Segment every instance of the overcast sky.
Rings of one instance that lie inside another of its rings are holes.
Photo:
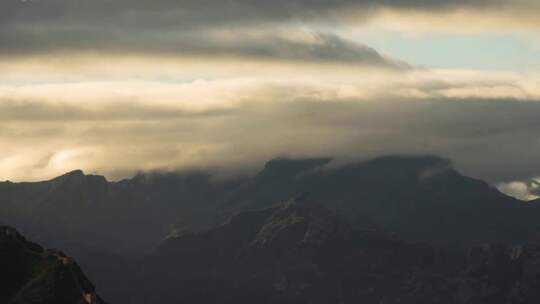
[[[540,23],[540,2],[533,0],[354,0],[278,0],[1,0],[0,9],[0,180],[35,180],[49,178],[76,168],[105,175],[110,179],[125,178],[140,170],[169,170],[201,168],[239,169],[260,167],[264,161],[279,156],[332,156],[344,160],[356,160],[387,154],[435,154],[452,159],[459,170],[471,176],[482,178],[521,198],[537,198],[540,173]]]

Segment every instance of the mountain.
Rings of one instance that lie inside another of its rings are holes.
[[[119,182],[108,182],[103,176],[86,175],[81,171],[74,171],[48,181],[32,183],[0,183],[0,211],[3,221],[20,229],[32,237],[46,244],[63,248],[84,240],[84,246],[96,249],[101,249],[126,256],[141,256],[167,235],[173,225],[183,221],[192,228],[204,224],[207,218],[197,214],[209,214],[207,202],[215,201],[214,195],[218,191],[208,175],[201,174],[169,175],[139,175],[131,179]]]
[[[139,275],[141,298],[153,303],[359,303],[375,303],[398,295],[406,297],[408,282],[427,271],[431,274],[447,271],[449,258],[428,247],[407,244],[375,231],[355,229],[328,209],[304,198],[296,198],[269,209],[241,213],[235,216],[225,225],[200,233],[186,233],[166,240],[151,257],[147,258]],[[440,295],[450,295],[450,291],[441,291]],[[424,296],[418,295],[411,298],[417,300]]]
[[[165,173],[143,174],[118,182],[109,182],[102,176],[86,175],[81,171],[75,171],[48,181],[33,183],[0,183],[0,213],[5,223],[16,227],[34,239],[48,245],[69,249],[75,244],[97,250],[101,250],[131,258],[140,257],[149,252],[172,231],[186,229],[200,231],[221,223],[231,216],[241,211],[261,209],[300,193],[308,193],[317,201],[326,202],[326,207],[352,220],[370,224],[375,228],[395,232],[406,240],[450,244],[472,245],[488,241],[523,242],[539,228],[540,205],[528,204],[500,193],[497,189],[482,181],[467,177],[454,170],[448,160],[430,156],[416,157],[389,156],[335,167],[330,158],[302,159],[275,159],[268,162],[260,172],[254,175],[229,181],[217,180],[209,173]]]
[[[28,241],[13,228],[5,226],[0,226],[0,272],[0,303],[15,304],[47,304],[51,303],[60,304],[106,304],[96,293],[94,286],[85,276],[76,262],[59,250],[47,250],[36,244]]]
[[[214,226],[214,214],[212,202],[216,201],[217,194],[232,186],[234,180],[215,184],[209,175],[201,173],[169,174],[140,174],[130,179],[117,182],[109,182],[103,176],[86,175],[80,169],[47,181],[27,183],[18,183],[8,182],[0,183],[0,222],[15,227],[31,238],[48,247],[61,248],[68,254],[77,258],[86,271],[90,279],[100,287],[102,295],[114,302],[125,300],[124,295],[129,294],[133,270],[138,259],[149,252],[177,226],[193,228]]]
[[[103,296],[114,302],[125,300],[124,296],[130,292],[132,275],[137,259],[149,252],[176,226],[188,226],[191,230],[201,226],[208,227],[212,225],[214,212],[208,210],[217,193],[223,191],[218,187],[226,187],[233,182],[213,183],[210,176],[202,173],[170,174],[140,174],[131,179],[115,182],[108,182],[103,176],[87,175],[78,170],[47,181],[28,183],[16,183],[8,182],[0,183],[0,221],[4,224],[16,227],[26,235],[49,247],[62,248],[71,256],[75,256],[87,272],[89,278],[99,286]]]
[[[277,160],[269,162],[262,171],[233,192],[221,206],[223,214],[231,215],[240,211],[267,207],[275,201],[283,200],[297,193],[308,193],[315,199],[326,203],[326,207],[354,221],[359,221],[364,224],[371,223],[373,227],[398,233],[400,237],[412,241],[421,241],[453,246],[458,244],[465,246],[494,241],[517,243],[526,241],[539,227],[540,209],[505,195],[485,182],[464,176],[452,168],[451,163],[447,160],[436,157],[383,157],[361,162],[336,167],[328,166],[329,159],[316,159],[308,162],[301,160],[302,166],[294,160]]]
[[[278,158],[267,162],[258,174],[230,180],[215,179],[210,173],[200,172],[170,173],[141,173],[132,178],[116,182],[107,181],[103,176],[87,175],[78,170],[47,181],[30,183],[0,182],[0,222],[15,227],[31,238],[48,247],[61,248],[80,262],[90,279],[100,287],[102,295],[114,302],[122,301],[131,290],[140,259],[149,254],[168,236],[184,235],[186,231],[202,232],[221,224],[236,214],[273,208],[274,204],[305,193],[351,225],[395,235],[398,239],[412,243],[424,243],[458,252],[470,247],[496,242],[512,246],[526,243],[537,235],[540,228],[540,204],[523,202],[505,195],[485,182],[462,175],[453,168],[449,160],[433,156],[386,156],[358,162],[338,165],[329,158],[297,159]]]
[[[145,260],[138,275],[137,299],[145,299],[137,303],[304,303],[327,304],[331,303],[446,304],[531,304],[540,301],[540,266],[540,245],[533,243],[523,246],[511,246],[488,244],[472,247],[466,254],[448,252],[427,244],[403,242],[394,237],[376,230],[353,226],[333,212],[305,197],[298,197],[268,209],[239,213],[226,224],[200,233],[185,233],[165,240],[156,252]]]

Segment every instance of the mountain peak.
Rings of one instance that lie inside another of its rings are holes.
[[[83,191],[88,191],[88,195],[94,196],[98,193],[101,193],[107,189],[109,185],[108,182],[104,176],[94,175],[87,175],[81,170],[75,170],[67,173],[51,180],[49,182],[53,188],[58,190],[77,189],[86,189]]]
[[[79,177],[81,176],[85,176],[85,174],[81,169],[78,169],[71,171],[63,175],[66,176],[75,176]]]
[[[81,182],[85,180],[86,179],[98,180],[102,182],[107,182],[106,178],[104,176],[98,175],[89,175],[85,174],[82,170],[78,169],[66,173],[51,180],[52,181],[67,182],[65,181],[74,182]]]
[[[81,179],[85,177],[86,176],[84,172],[82,170],[78,169],[66,173],[57,177],[51,180],[54,181],[63,181],[77,179]]]
[[[265,247],[270,245],[287,246],[294,246],[303,243],[309,243],[313,244],[318,243],[322,243],[338,231],[345,231],[346,224],[338,219],[338,218],[333,212],[312,200],[308,199],[306,195],[301,195],[282,203],[276,210],[267,220],[257,235],[255,244]]]

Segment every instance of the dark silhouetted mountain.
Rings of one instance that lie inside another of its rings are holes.
[[[33,183],[0,183],[0,210],[3,221],[22,230],[28,235],[43,243],[58,247],[83,242],[87,247],[104,249],[127,256],[133,255],[138,256],[149,250],[171,231],[173,224],[183,223],[191,228],[203,225],[208,226],[206,222],[214,213],[208,210],[221,189],[210,181],[210,176],[201,174],[188,174],[184,175],[162,174],[139,175],[132,179],[119,182],[109,182],[102,176],[85,175],[80,171],[75,171],[49,181]]]
[[[0,209],[3,221],[22,230],[26,234],[45,244],[69,249],[69,244],[82,242],[85,247],[105,250],[125,256],[140,256],[148,252],[173,230],[188,229],[198,231],[214,226],[241,211],[261,209],[300,193],[308,193],[316,200],[326,202],[326,207],[355,221],[395,233],[408,240],[450,244],[461,243],[466,245],[494,241],[523,242],[538,228],[537,219],[540,215],[540,209],[505,195],[487,183],[461,175],[452,168],[449,161],[435,157],[383,157],[367,161],[339,166],[331,166],[331,159],[276,159],[268,162],[259,174],[234,181],[215,181],[211,175],[202,173],[180,174],[140,174],[133,178],[119,182],[108,182],[101,176],[85,175],[80,171],[75,171],[49,181],[33,183],[0,183]]]
[[[400,241],[394,236],[385,234],[372,229],[361,229],[350,224],[331,211],[307,199],[300,197],[268,209],[241,213],[235,216],[225,225],[200,233],[184,233],[164,241],[155,254],[146,259],[138,276],[137,299],[145,299],[137,303],[322,303],[381,303],[430,304],[434,303],[457,304],[531,304],[540,301],[540,246],[533,243],[523,246],[511,246],[487,244],[472,247],[466,254],[449,253],[428,245]]]
[[[275,202],[299,193],[309,193],[315,200],[326,202],[326,207],[364,225],[369,222],[375,227],[396,233],[407,240],[429,242],[443,244],[461,244],[468,245],[494,241],[517,243],[525,241],[539,228],[540,209],[531,207],[516,199],[506,196],[485,182],[461,175],[452,168],[448,160],[435,157],[383,157],[368,161],[336,167],[326,168],[327,160],[311,161],[312,166],[302,167],[293,160],[269,162],[264,170],[230,195],[222,206],[223,214],[233,214],[239,211],[266,207]]]
[[[105,304],[103,300],[96,295],[94,286],[85,276],[76,262],[58,250],[47,250],[36,244],[28,241],[13,228],[0,225],[0,303],[17,304]]]
[[[88,272],[89,277],[97,284],[105,297],[115,302],[120,300],[130,286],[133,264],[133,260],[149,252],[176,226],[186,226],[192,228],[212,226],[215,212],[211,209],[218,193],[224,192],[218,187],[229,187],[230,181],[218,184],[212,182],[207,174],[141,174],[131,179],[118,182],[109,182],[102,176],[84,175],[83,171],[74,171],[49,181],[30,183],[0,183],[0,211],[2,223],[16,227],[27,235],[48,247],[63,248],[70,256],[74,256]]]
[[[461,175],[453,169],[449,161],[438,157],[400,157],[392,156],[336,166],[330,158],[300,159],[276,159],[268,162],[260,172],[252,176],[227,181],[214,179],[210,173],[146,173],[118,182],[109,182],[102,176],[86,175],[81,171],[75,171],[48,181],[31,183],[0,183],[0,211],[2,223],[16,227],[26,235],[49,247],[63,248],[70,256],[75,256],[108,300],[121,300],[130,288],[136,266],[133,262],[152,251],[166,236],[183,235],[187,238],[194,236],[184,231],[203,231],[222,223],[235,214],[272,208],[275,203],[304,193],[353,225],[390,233],[407,242],[422,242],[459,251],[471,246],[495,242],[511,245],[524,244],[539,231],[540,205],[536,203],[525,203],[500,193],[497,189],[482,181]],[[245,240],[244,232],[238,232],[237,241]]]
[[[385,299],[411,299],[401,303],[420,303],[418,299],[427,299],[434,294],[451,297],[451,291],[442,286],[432,291],[425,286],[409,286],[415,278],[427,275],[442,275],[451,268],[450,258],[427,246],[412,245],[401,242],[392,237],[370,230],[355,229],[328,209],[303,198],[298,198],[269,209],[241,213],[222,226],[198,234],[188,233],[166,240],[153,255],[146,260],[140,274],[140,298],[152,303],[377,303]],[[423,290],[412,290],[417,287]]]
[[[212,203],[217,201],[216,196],[235,183],[230,181],[219,183],[211,182],[211,177],[205,174],[141,174],[131,179],[118,182],[109,182],[102,176],[85,175],[82,171],[74,171],[49,181],[30,183],[0,183],[0,214],[2,223],[16,227],[25,234],[48,247],[61,248],[71,256],[75,257],[87,271],[89,276],[100,288],[104,296],[114,302],[120,300],[130,286],[133,264],[133,260],[149,252],[176,227],[185,226],[195,230],[199,227],[208,227],[214,224],[215,212]]]

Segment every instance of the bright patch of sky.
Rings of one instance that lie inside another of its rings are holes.
[[[539,45],[540,35],[520,35],[487,33],[483,34],[475,34],[431,33],[412,35],[387,31],[366,31],[349,35],[350,38],[370,46],[385,54],[412,64],[434,68],[489,70],[497,70],[524,73],[540,72],[540,49]]]

